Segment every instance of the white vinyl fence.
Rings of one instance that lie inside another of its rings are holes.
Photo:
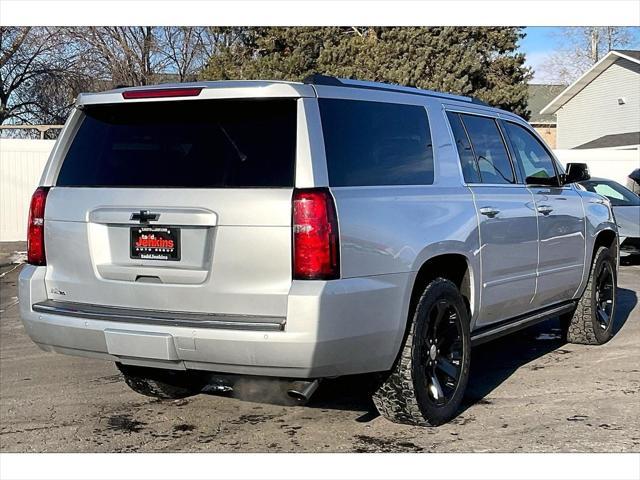
[[[55,141],[47,140],[0,139],[0,241],[25,241],[26,236],[28,209],[31,196],[39,181],[42,172]],[[592,176],[605,177],[626,185],[626,178],[633,169],[640,167],[640,150],[635,150],[590,149],[592,150],[556,150],[555,154],[564,165],[569,162],[587,163]]]
[[[628,175],[635,169],[640,167],[640,150],[597,149],[579,149],[575,150],[553,150],[559,161],[566,167],[566,163],[587,163],[592,177],[600,177],[610,179],[626,186]]]
[[[54,140],[0,139],[0,241],[22,241],[26,240],[28,210],[31,196],[38,184],[44,167],[55,142]]]

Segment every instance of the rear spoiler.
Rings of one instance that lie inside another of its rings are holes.
[[[126,87],[98,93],[83,93],[78,96],[76,103],[76,107],[80,108],[85,105],[142,102],[156,101],[161,100],[166,101],[210,99],[251,98],[292,98],[315,97],[315,91],[312,86],[300,83],[269,81],[249,81],[198,82],[182,84],[165,84],[153,86],[137,87]]]

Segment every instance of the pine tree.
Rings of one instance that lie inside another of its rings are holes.
[[[517,43],[523,36],[521,29],[513,27],[263,27],[247,29],[243,38],[212,58],[200,77],[207,79],[278,79],[299,81],[312,72],[364,80],[380,81],[471,96],[526,117],[527,87],[530,71],[524,66],[525,56],[517,52]]]

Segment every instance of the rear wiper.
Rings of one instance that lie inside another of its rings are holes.
[[[219,123],[218,122],[218,126],[233,148],[241,162],[245,162],[248,158],[246,154],[245,154],[238,148],[236,144],[223,126]]]

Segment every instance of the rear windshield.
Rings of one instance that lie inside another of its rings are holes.
[[[66,155],[57,179],[57,186],[124,187],[226,188],[258,187],[292,187],[294,180],[296,125],[296,103],[295,99],[255,100],[204,100],[101,105],[85,106],[84,118]]]

